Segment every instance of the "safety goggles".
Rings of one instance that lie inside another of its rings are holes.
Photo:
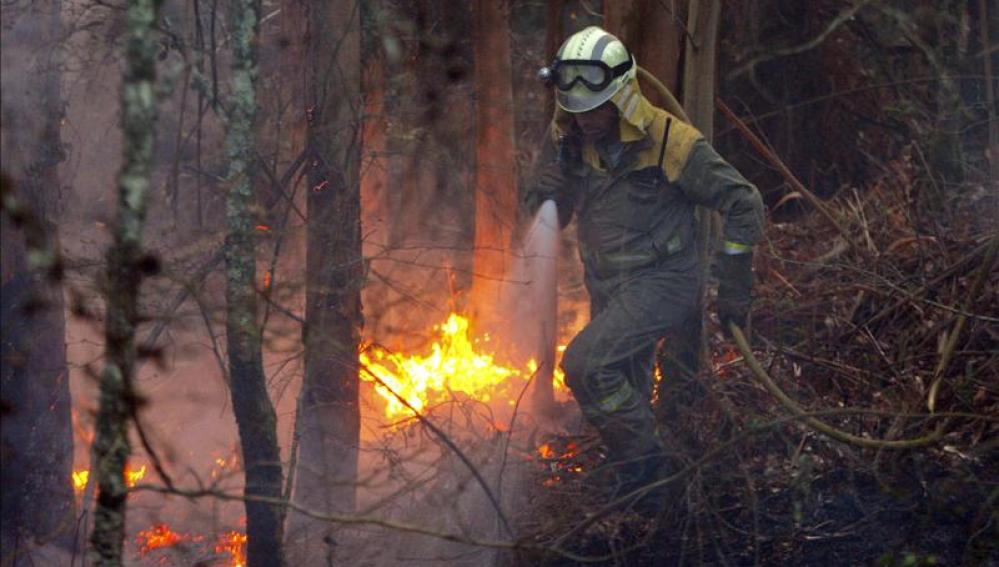
[[[629,54],[628,60],[622,63],[612,67],[601,61],[572,59],[562,60],[556,60],[550,67],[550,77],[559,90],[565,91],[569,90],[578,83],[582,83],[586,88],[594,92],[602,91],[615,79],[630,70],[634,63],[633,57]]]

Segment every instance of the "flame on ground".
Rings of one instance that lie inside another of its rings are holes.
[[[469,319],[452,312],[446,321],[434,328],[439,338],[431,345],[430,353],[425,355],[408,355],[390,352],[380,347],[370,346],[360,353],[361,379],[374,383],[374,389],[385,402],[385,416],[389,418],[411,417],[414,413],[392,393],[404,399],[415,411],[423,413],[429,407],[453,399],[455,392],[485,402],[504,395],[512,406],[519,390],[505,390],[511,385],[522,387],[537,368],[537,362],[531,361],[522,369],[498,363],[491,352],[486,351],[483,343],[488,342],[488,335],[481,340],[469,338]],[[564,388],[561,371],[556,371],[555,388]]]
[[[171,529],[167,524],[156,524],[148,528],[139,532],[136,537],[136,541],[140,548],[139,549],[140,556],[144,556],[153,550],[171,547],[185,540],[190,539],[188,535],[179,534]]]
[[[194,536],[177,532],[164,523],[157,523],[138,533],[136,537],[140,557],[144,557],[154,550],[161,550],[171,548],[185,542],[190,542],[198,547],[206,543],[204,536]],[[225,560],[224,567],[246,567],[246,550],[248,539],[246,534],[236,531],[227,531],[218,536],[212,548],[215,553],[226,557],[219,557],[212,561],[212,565],[220,565],[217,560]],[[207,549],[199,548],[204,551]]]
[[[215,552],[228,554],[231,560],[227,567],[245,567],[246,563],[246,548],[248,539],[246,534],[234,531],[229,531],[220,536],[215,546]]]

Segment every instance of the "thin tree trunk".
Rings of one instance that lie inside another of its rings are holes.
[[[721,0],[692,0],[689,10],[689,17],[687,26],[691,36],[687,38],[683,79],[683,105],[694,126],[698,128],[710,142],[713,137],[714,109],[716,74],[718,25],[720,20]]]
[[[294,494],[294,503],[319,513],[352,512],[354,507],[360,425],[357,351],[362,323],[360,291],[363,283],[360,214],[360,179],[361,107],[360,10],[357,3],[326,0],[302,4],[306,43],[305,61],[307,120],[306,144],[310,153],[306,265],[305,375],[297,419],[301,437]],[[325,565],[332,560],[333,525],[292,514],[291,534],[304,557],[298,564]]]
[[[474,7],[474,76],[476,101],[475,247],[473,269],[476,278],[472,287],[472,307],[481,310],[488,309],[497,301],[498,284],[507,272],[509,257],[507,253],[517,213],[517,195],[513,125],[513,99],[511,79],[509,27],[508,18],[509,7],[507,0],[476,0]]]
[[[142,241],[149,192],[156,115],[155,94],[155,65],[158,48],[153,28],[156,21],[159,4],[156,0],[134,0],[128,4],[127,19],[128,24],[125,68],[121,90],[121,115],[123,135],[123,164],[118,176],[118,216],[107,260],[108,288],[105,339],[105,365],[100,381],[100,402],[94,445],[98,490],[94,528],[91,538],[95,566],[122,566],[127,491],[124,473],[129,452],[128,425],[131,405],[135,402],[132,384],[136,353],[134,338],[138,315],[139,288],[143,274],[144,255]]]
[[[694,126],[698,128],[709,142],[713,137],[718,25],[721,7],[720,0],[692,0],[689,9],[688,30],[691,35],[687,36],[683,78],[683,105]],[[688,336],[694,343],[679,346],[688,365],[693,365],[695,369],[707,363],[708,352],[706,331],[704,324],[705,289],[715,239],[720,230],[721,220],[719,214],[699,207],[697,236],[698,250],[701,259],[700,306],[696,324],[696,333],[692,331]]]
[[[697,309],[675,334],[669,337],[659,355],[660,368],[665,377],[655,410],[660,419],[677,414],[680,407],[694,407],[706,392],[696,376],[700,368],[706,365],[708,354],[704,317],[706,282],[711,260],[712,241],[720,221],[717,213],[697,207],[697,244],[700,261],[699,298]],[[682,82],[682,96],[685,111],[693,123],[710,141],[713,128],[717,31],[720,9],[720,0],[691,0],[688,9]]]
[[[675,94],[680,83],[679,76],[681,49],[683,38],[682,16],[680,12],[687,1],[663,2],[659,0],[620,0],[605,3],[604,20],[606,29],[619,37],[635,56],[638,64],[650,72]],[[655,89],[643,88],[643,94],[658,106],[663,107],[665,103]]]
[[[382,12],[387,8],[382,1],[370,1],[362,5],[362,18],[364,22],[362,44],[364,118],[362,136],[362,159],[360,177],[360,185],[362,212],[363,253],[366,258],[373,258],[383,254],[389,246],[390,217],[389,200],[389,186],[388,121],[386,99],[388,84],[387,63],[383,46]],[[388,285],[365,286],[362,298],[364,305],[386,305],[390,298]],[[381,316],[365,320],[366,329],[370,336],[384,336],[380,331]],[[372,261],[371,269],[376,267]]]
[[[230,184],[226,202],[228,235],[225,248],[226,268],[226,324],[231,396],[241,443],[245,475],[245,493],[247,497],[281,498],[282,493],[282,470],[276,432],[276,417],[267,389],[262,360],[261,331],[257,315],[256,265],[254,241],[254,196],[252,179],[254,170],[254,121],[256,113],[256,50],[259,20],[259,3],[254,0],[239,0],[232,3],[231,26],[232,34],[231,89],[227,146],[230,159],[228,180]],[[245,504],[247,521],[247,558],[249,567],[283,566],[281,508],[249,499]]]
[[[999,116],[997,116],[997,104],[996,87],[993,64],[994,57],[990,35],[990,22],[994,21],[990,17],[999,19],[999,15],[990,14],[989,3],[985,0],[978,0],[977,4],[982,56],[986,90],[986,114],[988,118],[988,146],[986,150],[986,156],[990,165],[991,175],[994,184],[999,183]],[[998,8],[993,1],[991,10],[995,12]]]

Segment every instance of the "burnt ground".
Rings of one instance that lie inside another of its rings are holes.
[[[862,454],[849,455],[867,462],[861,467],[798,457],[798,466],[783,466],[757,448],[754,453],[733,449],[740,457],[724,456],[686,477],[670,494],[659,518],[648,519],[629,509],[605,512],[604,502],[591,494],[586,471],[567,477],[567,468],[592,466],[598,447],[569,458],[548,460],[538,477],[534,509],[521,517],[522,533],[534,533],[527,543],[557,547],[577,557],[525,552],[511,563],[554,566],[589,564],[641,566],[682,565],[865,565],[894,566],[941,565],[999,565],[995,511],[997,462],[995,455],[965,456],[928,462],[923,454],[886,457]],[[604,515],[585,529],[561,540],[578,523],[596,514]]]

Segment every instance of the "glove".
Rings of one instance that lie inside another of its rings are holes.
[[[729,323],[734,323],[742,329],[745,329],[751,306],[752,298],[751,292],[753,284],[752,263],[752,252],[737,254],[719,254],[718,259],[718,271],[719,283],[717,305],[717,312],[724,334],[729,337]]]
[[[561,167],[558,163],[553,163],[543,168],[536,180],[534,190],[540,196],[539,205],[548,199],[554,199],[563,192],[566,179]]]
[[[560,225],[563,229],[570,222],[573,211],[574,203],[569,191],[566,176],[560,163],[555,162],[542,167],[538,173],[526,199],[526,205],[529,213],[533,214],[546,200],[553,199],[557,206]]]

